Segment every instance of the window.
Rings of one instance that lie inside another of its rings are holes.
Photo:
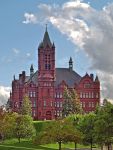
[[[51,68],[51,65],[49,63],[48,65],[48,70],[52,69]]]
[[[60,95],[60,98],[62,98],[62,93],[58,94]]]
[[[90,88],[91,86],[91,84],[89,83],[85,83],[84,86],[84,88]]]
[[[52,69],[51,68],[51,65],[46,63],[45,65],[45,69],[48,70]]]
[[[59,107],[59,102],[57,102],[57,107]]]
[[[94,107],[94,102],[92,102],[92,107]]]
[[[60,111],[60,117],[62,117],[62,111]]]
[[[91,98],[91,92],[89,92],[89,98]]]
[[[53,106],[53,102],[51,100],[51,108]]]
[[[85,102],[82,102],[82,107],[85,107]]]
[[[96,94],[96,98],[99,98],[99,94],[97,92]]]
[[[54,114],[56,115],[56,109]]]
[[[94,93],[92,91],[92,98],[94,98]]]
[[[89,103],[89,107],[92,107],[92,103],[90,101]]]
[[[32,112],[32,116],[35,117],[36,115],[36,110],[33,110]]]
[[[86,98],[88,98],[88,93],[86,93]]]
[[[33,95],[33,97],[36,97],[36,94],[34,90]]]
[[[56,101],[54,104],[55,108],[56,106]]]
[[[80,98],[82,98],[82,92],[80,92]]]
[[[36,107],[36,101],[34,99],[33,103],[33,107]]]
[[[44,107],[46,107],[46,101],[44,99]]]
[[[59,98],[59,93],[56,93],[56,98]]]
[[[32,91],[29,92],[29,93],[30,98],[31,97],[33,96]]]
[[[57,112],[57,116],[61,115],[59,113],[59,109]]]
[[[60,102],[60,106],[62,109],[62,102]]]
[[[45,68],[47,71],[48,67],[47,64],[45,64]]]
[[[83,98],[85,98],[85,93],[83,93]]]

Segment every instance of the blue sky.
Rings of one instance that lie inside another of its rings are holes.
[[[101,18],[107,18],[112,17],[111,11],[112,5],[113,0],[86,0],[82,1],[72,0],[45,0],[47,1],[39,0],[21,0],[23,1],[13,0],[10,1],[6,0],[0,0],[0,53],[0,67],[1,71],[0,78],[0,87],[10,87],[13,76],[15,74],[17,79],[19,73],[24,70],[29,74],[29,67],[32,62],[36,71],[37,69],[37,51],[38,45],[41,41],[43,39],[43,35],[45,31],[45,24],[48,23],[48,30],[51,40],[54,41],[56,48],[56,67],[68,67],[68,60],[71,55],[74,62],[74,70],[83,76],[87,71],[88,73],[92,72],[95,74],[101,75],[100,76],[105,90],[107,87],[107,83],[104,83],[108,71],[112,79],[112,67],[108,68],[103,67],[112,64],[111,60],[110,62],[106,61],[106,65],[97,60],[101,60],[104,56],[104,52],[102,57],[98,54],[102,53],[98,51],[95,52],[88,49],[97,49],[97,44],[100,51],[102,47],[102,42],[98,43],[98,40],[95,40],[94,36],[92,38],[92,34],[96,36],[100,39],[104,35],[101,29],[101,34],[98,33],[102,27],[107,30],[111,28],[111,26],[106,25],[107,20]],[[72,3],[79,3],[73,10]],[[112,96],[109,92],[106,96],[112,98]],[[102,11],[105,6],[107,11]],[[62,23],[64,18],[65,20],[64,24]],[[87,41],[85,38],[88,34]],[[75,22],[73,21],[72,16],[75,20]],[[102,22],[105,26],[99,23]],[[108,42],[107,44],[109,45],[112,44]],[[85,11],[86,15],[82,13]],[[65,14],[69,15],[68,18]],[[110,13],[106,13],[108,10]],[[29,22],[26,22],[28,18]],[[78,26],[78,32],[76,31]],[[74,35],[71,33],[75,32]],[[76,23],[75,28],[74,23]],[[106,76],[103,76],[104,73]],[[34,20],[32,20],[34,16]],[[109,82],[111,83],[111,79]]]

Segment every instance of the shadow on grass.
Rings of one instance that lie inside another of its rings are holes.
[[[36,149],[39,150],[37,149],[42,150],[57,150],[57,148],[54,148],[53,146],[53,148],[46,145],[39,145],[35,144],[30,140],[21,140],[20,144],[17,140],[13,139],[9,141],[10,142],[5,141],[2,143],[0,144],[2,145],[11,147],[9,146],[13,146],[19,148],[19,147],[22,148],[23,147],[27,149],[28,148],[32,150],[32,149]]]
[[[58,150],[55,148],[49,148],[45,146],[38,146],[37,149],[48,150]]]

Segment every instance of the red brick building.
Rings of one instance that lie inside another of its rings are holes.
[[[10,94],[10,99],[11,109],[18,112],[19,111],[22,104],[23,96],[26,94],[28,94],[30,98],[32,105],[32,114],[33,118],[37,120],[54,119],[57,117],[61,117],[62,115],[62,111],[63,95],[64,87],[66,86],[70,89],[74,88],[77,91],[80,98],[83,109],[86,112],[94,111],[96,107],[96,105],[100,103],[100,83],[98,77],[94,78],[93,74],[88,75],[86,72],[86,75],[82,77],[77,73],[73,70],[73,63],[72,58],[70,58],[69,63],[69,67],[67,68],[55,68],[55,47],[54,43],[51,43],[47,29],[46,29],[43,40],[39,45],[38,50],[38,71],[34,72],[33,66],[32,64],[30,70],[30,74],[31,75],[27,76],[24,70],[20,75],[19,73],[19,79],[15,79],[15,75],[12,84],[12,91]]]

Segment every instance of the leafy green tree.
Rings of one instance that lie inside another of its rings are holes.
[[[54,121],[48,124],[43,132],[39,133],[35,142],[36,143],[41,144],[57,142],[59,146],[59,150],[61,150],[62,144],[63,143],[70,142],[74,142],[75,144],[75,148],[76,150],[76,145],[79,141],[80,143],[81,137],[81,133],[76,129],[75,128],[72,123],[65,119],[66,120],[60,120]]]
[[[64,92],[63,99],[64,97],[63,108],[63,112],[62,110],[63,116],[64,117],[65,117],[69,115],[70,114],[78,114],[83,112],[79,97],[75,89],[72,89],[70,90],[66,87],[65,86]]]
[[[64,141],[67,142],[74,142],[75,146],[75,150],[77,150],[77,143],[80,143],[82,139],[82,133],[78,130],[71,124],[69,126],[67,135],[65,137]]]
[[[87,114],[83,115],[83,116],[79,122],[79,127],[78,125],[79,130],[83,133],[83,143],[86,144],[90,144],[91,146],[91,150],[92,150],[93,145],[95,141],[94,136],[94,132],[95,134],[94,129],[95,119],[96,115],[94,113],[91,113]]]
[[[20,112],[22,115],[30,115],[31,116],[32,109],[31,108],[31,102],[28,96],[26,94],[23,99],[23,100]]]
[[[104,105],[99,107],[98,108],[96,112],[97,116],[96,114],[95,129],[94,127],[95,131],[95,138],[97,143],[102,147],[104,144],[108,146],[108,150],[112,149],[111,148],[111,146],[113,142],[113,105],[109,102],[106,100],[104,101]]]
[[[14,136],[14,128],[16,124],[16,117],[19,115],[17,113],[13,112],[14,113],[10,112],[12,113],[6,113],[4,120],[4,129],[5,133],[4,131],[5,138],[13,138]]]
[[[33,137],[35,133],[35,129],[33,125],[33,121],[31,117],[27,115],[18,115],[18,117],[16,119],[15,134],[15,135],[19,142],[20,143],[21,138],[29,138]]]
[[[74,142],[75,146],[75,150],[77,149],[77,144],[82,142],[83,134],[80,132],[79,127],[79,119],[80,121],[83,116],[84,115],[80,114],[72,115],[74,114],[70,115],[67,117],[65,119],[66,124],[69,124],[70,128],[68,129],[70,130],[67,136],[68,140],[66,141],[70,142]]]
[[[0,139],[3,140],[7,138],[14,137],[14,133],[15,121],[17,114],[18,113],[11,113],[3,111],[0,110]]]

